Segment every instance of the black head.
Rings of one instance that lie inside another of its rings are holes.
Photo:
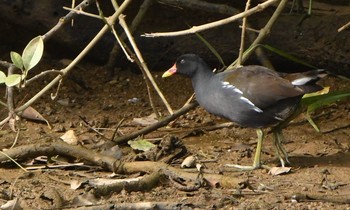
[[[193,54],[184,54],[178,58],[175,64],[168,70],[164,73],[162,77],[167,77],[172,75],[176,73],[184,75],[189,77],[193,77],[194,76],[196,72],[205,70],[209,68],[205,62],[197,55]]]

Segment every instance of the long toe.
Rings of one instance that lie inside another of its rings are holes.
[[[283,167],[287,164],[290,164],[290,162],[288,158],[288,154],[285,149],[283,145],[284,139],[284,137],[282,131],[283,130],[277,129],[273,132],[274,134],[274,145],[276,152],[276,154],[278,158],[280,161],[282,167]]]

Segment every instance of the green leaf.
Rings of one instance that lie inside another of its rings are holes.
[[[143,151],[147,151],[156,146],[152,143],[143,139],[138,139],[140,140],[129,140],[128,143],[133,149]]]
[[[305,115],[305,117],[312,126],[317,132],[320,132],[320,130],[316,124],[313,120],[310,115],[310,113],[308,110]]]
[[[259,44],[258,46],[264,47],[264,48],[273,52],[281,56],[282,57],[283,57],[296,63],[298,63],[311,68],[316,69],[318,68],[312,65],[307,63],[308,62],[303,61],[300,59],[281,50],[268,45],[263,45]]]
[[[195,33],[196,35],[207,47],[217,58],[224,67],[226,67],[226,65],[223,60],[222,58],[216,49],[200,34],[199,33]]]
[[[20,83],[22,75],[18,74],[11,74],[13,75],[9,75],[5,80],[5,84],[10,87],[13,86],[14,86]]]
[[[28,43],[23,52],[22,57],[24,68],[27,72],[28,71],[34,67],[36,65],[37,65],[41,58],[43,54],[44,46],[43,40],[41,36],[37,36]]]
[[[342,99],[344,99],[350,96],[350,92],[346,92],[348,93],[340,93],[328,94],[324,95],[327,97],[324,97],[308,106],[308,107],[307,111],[310,112],[314,111],[319,108],[323,107],[330,104]]]
[[[302,98],[302,104],[307,106],[307,111],[310,112],[314,111],[317,109],[325,106],[340,100],[350,97],[350,90],[343,90],[339,91],[333,91],[323,95],[313,96],[305,98]]]
[[[2,71],[0,71],[0,84],[5,83],[6,78],[6,74]]]
[[[258,47],[262,47],[282,57],[292,61],[314,69],[316,69],[318,68],[304,61],[281,50],[273,47],[269,45],[258,44],[256,45],[251,46],[243,53],[243,57],[245,57],[248,52],[249,54]],[[238,59],[236,59],[230,66],[230,67],[235,65],[237,63]]]
[[[302,105],[307,107],[306,115],[305,116],[308,121],[318,133],[320,130],[316,124],[311,117],[310,113],[314,111],[317,109],[328,105],[337,101],[346,99],[346,98],[350,97],[350,90],[342,90],[340,91],[336,91],[330,92],[326,94],[320,95],[307,94],[307,97],[303,97],[301,101]]]
[[[10,53],[11,60],[14,65],[18,68],[22,70],[23,70],[23,63],[21,55],[16,52],[12,51]]]

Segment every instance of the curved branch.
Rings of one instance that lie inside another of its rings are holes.
[[[269,0],[265,2],[260,4],[246,11],[222,20],[216,21],[206,24],[198,26],[194,26],[190,29],[173,32],[150,33],[147,33],[141,36],[150,37],[155,37],[174,36],[178,36],[183,35],[192,34],[219,26],[230,23],[244,17],[246,17],[262,10],[275,3],[279,1],[280,0]]]
[[[74,157],[78,159],[89,161],[91,163],[102,167],[115,173],[124,174],[130,174],[142,172],[150,173],[160,173],[166,175],[173,174],[171,175],[178,176],[190,180],[196,180],[199,174],[187,172],[181,169],[170,166],[163,162],[144,161],[128,162],[122,162],[113,157],[101,154],[81,146],[70,145],[62,141],[56,141],[56,142],[25,145],[9,149],[3,152],[12,158],[18,160],[23,160],[40,156],[49,156],[62,155]],[[222,187],[227,188],[242,188],[247,182],[243,179],[217,174],[208,174],[203,174],[203,178],[214,184],[218,184]],[[8,158],[4,155],[0,154],[0,163],[9,162]]]
[[[62,70],[62,75],[59,75],[56,77],[40,91],[23,105],[16,110],[17,113],[20,113],[32,104],[37,100],[45,93],[60,81],[64,75],[71,71],[76,64],[91,50],[93,46],[97,44],[97,43],[109,29],[109,25],[105,25],[91,41],[80,53],[67,67]],[[113,24],[121,13],[123,12],[131,1],[132,0],[125,0],[118,10],[111,16],[109,20],[111,24]]]
[[[149,133],[161,127],[165,126],[178,117],[184,114],[198,106],[198,104],[196,101],[185,106],[173,113],[173,114],[166,117],[160,121],[142,129],[129,135],[120,137],[112,140],[118,144],[126,143],[128,140],[133,139],[141,135]]]
[[[287,5],[288,0],[281,0],[273,15],[271,17],[267,23],[264,28],[261,29],[258,35],[258,36],[250,46],[249,48],[251,48],[262,42],[263,39],[269,34],[271,29],[273,25],[276,21],[279,16],[285,7],[286,3]],[[242,62],[243,62],[250,56],[253,51],[253,50],[248,51],[244,55],[242,58]],[[227,68],[231,68],[235,66],[235,62],[234,62]]]
[[[51,38],[61,27],[71,20],[72,20],[72,18],[78,14],[76,11],[70,11],[67,15],[60,19],[56,25],[52,28],[44,35],[43,36],[44,41],[47,41],[47,39]],[[74,8],[76,10],[81,10],[88,6],[97,0],[83,0],[79,5]]]

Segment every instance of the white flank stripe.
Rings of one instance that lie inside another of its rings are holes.
[[[277,116],[274,117],[274,118],[280,121],[283,121],[283,119]]]
[[[300,85],[304,85],[308,82],[314,78],[308,77],[304,77],[302,78],[297,79],[293,81],[292,80],[292,84],[297,86]]]
[[[245,102],[251,105],[252,107],[253,105],[253,109],[258,112],[262,113],[263,111],[261,109],[254,105],[254,103],[253,103],[248,99],[242,96],[241,95],[240,99]]]
[[[228,82],[222,82],[222,87],[226,89],[229,89],[237,93],[242,94],[243,94],[243,92],[237,88],[233,85],[232,85]]]

